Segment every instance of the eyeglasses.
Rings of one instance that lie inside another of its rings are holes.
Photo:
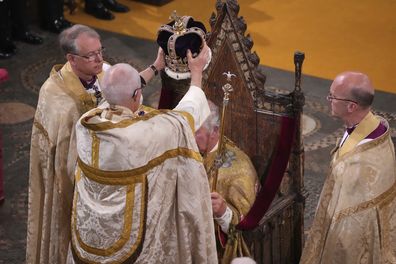
[[[93,52],[90,52],[90,53],[86,55],[82,55],[71,53],[72,54],[76,56],[84,58],[88,61],[91,62],[95,61],[98,56],[102,57],[104,52],[105,52],[105,48],[103,47],[98,50]]]
[[[329,101],[336,100],[350,102],[357,104],[359,104],[356,101],[348,99],[338,98],[334,96],[330,93],[326,96],[326,99]]]

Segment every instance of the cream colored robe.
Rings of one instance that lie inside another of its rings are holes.
[[[95,109],[83,116],[76,126],[79,165],[76,171],[76,183],[72,222],[72,246],[69,252],[68,263],[130,263],[217,263],[217,261],[209,186],[202,160],[196,145],[193,132],[194,122],[190,115],[172,111],[152,111],[142,116],[137,116],[126,108],[117,105],[116,109]]]
[[[363,144],[356,146],[342,156],[339,149],[335,154],[331,166],[331,172],[325,182],[321,195],[315,218],[305,245],[300,263],[308,264],[323,263],[351,264],[358,263],[396,263],[396,167],[394,147],[390,137],[389,126],[388,131],[378,138]]]
[[[50,76],[41,88],[32,131],[30,159],[29,191],[28,206],[28,222],[26,263],[65,263],[66,259],[68,244],[70,240],[70,223],[74,178],[74,170],[77,158],[74,130],[75,124],[82,114],[96,106],[96,99],[93,95],[86,92],[80,81],[71,69],[69,62],[65,66],[59,65],[53,67]],[[99,80],[102,74],[98,76]]]

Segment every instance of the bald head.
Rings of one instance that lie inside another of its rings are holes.
[[[367,75],[359,72],[343,72],[336,77],[334,81],[332,86],[336,86],[341,89],[346,96],[352,100],[358,103],[362,108],[366,108],[370,107],[373,101],[374,95],[374,89],[370,80]]]
[[[117,105],[128,106],[135,90],[141,87],[141,83],[139,73],[133,67],[128,64],[123,63],[119,63],[109,68],[105,73],[103,80],[101,84],[102,91],[105,98],[110,105]]]

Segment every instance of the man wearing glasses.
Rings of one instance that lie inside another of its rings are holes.
[[[208,180],[194,136],[194,130],[200,127],[210,112],[206,97],[201,88],[202,71],[208,60],[209,49],[205,44],[200,54],[193,59],[190,51],[188,58],[188,65],[191,72],[191,86],[174,110],[152,110],[142,114],[141,95],[141,80],[137,71],[128,64],[116,64],[106,71],[102,84],[106,105],[93,109],[82,116],[76,125],[78,163],[75,173],[75,192],[72,213],[72,238],[67,263],[157,263],[217,263],[215,240]]]
[[[344,72],[337,76],[330,87],[330,92],[327,98],[331,105],[331,114],[344,122],[346,130],[342,138],[338,141],[333,153],[329,174],[324,184],[316,214],[302,256],[300,263],[396,263],[396,166],[394,146],[392,142],[388,122],[381,117],[374,115],[371,110],[371,106],[374,96],[374,89],[369,79],[365,74],[357,72]]]
[[[67,64],[54,66],[49,77],[41,87],[32,132],[30,160],[29,191],[28,224],[26,263],[65,263],[70,236],[70,217],[74,184],[74,171],[77,159],[75,132],[74,126],[83,113],[99,105],[102,99],[99,81],[102,79],[104,71],[111,66],[104,63],[103,58],[104,49],[101,43],[100,37],[96,31],[86,26],[80,25],[75,25],[61,33],[59,37],[60,45],[67,60]],[[159,52],[156,61],[149,67],[140,73],[143,82],[147,82],[154,76],[156,72],[164,67],[163,55]]]

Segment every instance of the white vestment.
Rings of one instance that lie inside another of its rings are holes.
[[[190,87],[190,93],[175,109],[189,112],[150,110],[143,115],[138,115],[121,106],[94,109],[85,114],[76,124],[76,131],[79,160],[76,172],[72,217],[72,243],[68,256],[68,263],[101,263],[217,263],[217,258],[209,186],[203,164],[194,137],[194,127],[199,127],[205,119],[209,111],[203,91],[196,87]]]

